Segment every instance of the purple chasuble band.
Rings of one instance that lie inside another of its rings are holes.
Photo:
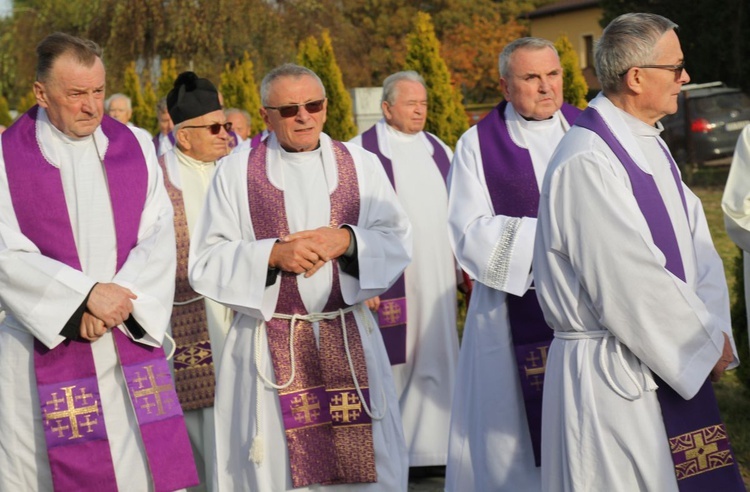
[[[368,483],[377,482],[371,420],[364,410],[350,372],[340,318],[319,321],[319,344],[315,339],[312,323],[299,319],[292,327],[289,320],[274,317],[265,324],[276,383],[290,382],[286,388],[277,390],[285,431],[292,484],[296,488],[313,484]],[[266,160],[268,149],[267,139],[263,141],[250,151],[248,162],[248,199],[253,230],[257,239],[277,238],[290,234],[283,192],[268,181]],[[333,151],[336,159],[338,184],[330,197],[331,227],[358,223],[360,200],[356,169],[351,155],[343,144],[333,141]],[[364,398],[369,401],[369,384],[363,346],[353,312],[345,313],[345,325],[352,362]],[[308,314],[300,295],[296,274],[281,271],[281,286],[275,312],[282,314]],[[323,312],[332,312],[346,307],[340,287],[338,261],[332,261],[333,272],[331,291]],[[294,379],[290,381],[292,357],[296,362]]]
[[[721,419],[712,385],[706,380],[696,396],[689,400],[684,399],[654,373],[658,387],[657,393],[670,446],[679,490],[683,492],[696,492],[709,490],[746,491],[733,453],[725,427]],[[672,222],[655,182],[652,176],[641,170],[597,111],[590,107],[576,121],[576,125],[594,132],[608,145],[625,169],[630,179],[634,197],[647,223],[655,244],[666,256],[666,269],[681,280],[685,281],[684,268]],[[684,193],[675,163],[667,151],[661,146],[669,161],[675,184],[681,196],[686,215],[688,215]]]
[[[381,302],[378,311],[378,320],[382,336],[391,365],[405,364],[407,357],[407,307],[404,274],[401,274],[394,284],[384,293],[380,295]],[[381,153],[377,135],[376,124],[362,134],[362,147],[376,155],[379,159],[394,189],[397,189],[393,171],[392,161]],[[450,161],[445,150],[438,140],[427,132],[423,132],[433,148],[432,157],[445,182],[450,169]]]
[[[537,217],[539,201],[539,191],[529,149],[519,147],[513,142],[505,118],[507,101],[503,101],[477,124],[477,128],[485,179],[495,214],[511,217]],[[529,289],[523,297],[506,294],[506,300],[518,371],[536,466],[541,465],[541,415],[544,374],[548,349],[554,334],[545,321],[534,290]],[[564,102],[561,112],[571,126],[582,110]]]
[[[34,363],[54,491],[96,491],[117,489],[113,465],[105,428],[96,372],[90,342],[67,340],[52,350],[35,340]],[[3,153],[11,198],[21,231],[37,246],[42,254],[76,269],[81,270],[59,170],[45,159],[36,140],[36,120],[39,109],[36,105],[10,127],[3,137]],[[128,128],[105,115],[100,125],[109,142],[102,162],[110,193],[117,243],[117,271],[121,268],[137,241],[141,214],[145,203],[147,183],[146,163],[137,140]],[[156,491],[167,491],[197,484],[198,480],[180,407],[172,418],[155,427],[138,407],[138,400],[132,398]],[[127,368],[144,359],[158,363],[166,363],[163,350],[146,347],[133,341],[115,327],[113,335],[128,386],[132,385]]]

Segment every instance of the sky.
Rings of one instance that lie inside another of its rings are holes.
[[[4,17],[8,15],[12,12],[12,0],[0,0],[0,17]]]

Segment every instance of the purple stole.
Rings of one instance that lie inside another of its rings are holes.
[[[402,274],[386,292],[380,295],[381,302],[378,311],[378,320],[382,335],[391,365],[402,364],[406,362],[407,335],[407,308],[404,273]],[[392,161],[383,155],[380,150],[377,135],[376,126],[373,126],[362,134],[362,147],[376,155],[379,159],[394,189],[396,189],[396,183],[394,178]],[[433,147],[433,158],[444,180],[447,180],[450,164],[447,154],[439,141],[427,132],[423,132]]]
[[[328,484],[377,482],[371,419],[364,410],[353,381],[347,359],[340,316],[333,320],[319,321],[319,348],[310,322],[300,320],[295,323],[294,332],[295,378],[287,388],[278,390],[278,397],[283,419],[293,486],[297,488],[316,483]],[[289,228],[284,203],[284,193],[269,182],[266,168],[267,139],[250,152],[248,164],[248,196],[252,224],[257,239],[276,238],[289,234]],[[360,201],[357,175],[352,156],[342,143],[332,141],[338,169],[338,185],[331,195],[331,227],[358,223]],[[273,318],[266,323],[268,342],[277,384],[284,384],[291,376],[290,320]],[[369,406],[369,387],[366,361],[355,317],[350,311],[345,316],[348,344],[362,394]],[[281,271],[281,287],[275,311],[281,314],[308,314],[299,293],[296,274]],[[333,285],[324,312],[333,312],[347,307],[341,292],[337,260],[333,262]]]
[[[251,141],[250,144],[251,148],[254,148],[258,146],[261,142],[267,138],[268,134],[266,134],[264,138],[264,132],[260,132],[255,135],[251,137]]]
[[[516,145],[511,138],[505,119],[507,101],[503,101],[478,123],[477,127],[485,178],[495,214],[511,217],[537,217],[539,201],[539,191],[529,151]],[[523,394],[526,414],[536,466],[541,465],[541,418],[544,375],[548,350],[554,334],[545,321],[534,290],[529,289],[522,297],[506,294],[506,302],[520,381]],[[568,104],[563,104],[561,111],[570,125],[582,111]]]
[[[712,385],[706,380],[696,396],[689,400],[684,399],[656,375],[654,375],[659,387],[657,393],[668,438],[679,490],[696,492],[710,490],[733,491],[746,491],[733,454],[725,427],[720,416]],[[652,176],[640,169],[596,110],[588,108],[577,121],[576,125],[596,133],[610,148],[628,173],[635,198],[647,223],[655,244],[665,254],[667,270],[684,282],[685,274],[672,222]],[[677,167],[668,151],[661,146],[670,163],[670,167],[687,215],[687,207],[681,181],[677,172]]]
[[[54,491],[117,491],[116,478],[105,427],[95,365],[89,341],[67,340],[51,350],[35,339],[34,356],[35,373]],[[181,410],[178,403],[163,350],[138,344],[115,327],[112,332],[133,408],[137,417],[155,490],[164,492],[199,484],[192,453]],[[46,161],[36,140],[36,120],[38,109],[36,105],[15,122],[3,136],[3,153],[11,198],[21,232],[37,246],[42,254],[76,269],[81,270],[59,170]],[[110,142],[103,160],[110,193],[117,238],[117,271],[121,268],[131,250],[136,246],[141,214],[146,198],[147,177],[145,160],[131,130],[105,115],[100,126]]]
[[[175,303],[173,307],[171,319],[172,334],[176,347],[173,359],[176,391],[183,410],[194,410],[213,406],[216,386],[212,349],[207,324],[206,309],[204,299],[192,289],[188,280],[188,257],[190,241],[182,191],[175,187],[169,179],[166,164],[166,159],[164,155],[158,159],[163,171],[165,185],[174,209],[174,222],[177,257]]]
[[[155,147],[156,155],[160,157],[160,137],[161,133],[158,133],[152,140],[153,143]],[[173,146],[175,145],[175,138],[172,131],[170,131],[167,135],[169,139]]]

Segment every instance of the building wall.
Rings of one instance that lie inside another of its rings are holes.
[[[562,34],[566,35],[579,55],[580,65],[590,89],[599,90],[600,86],[594,74],[592,43],[597,41],[601,36],[603,30],[599,23],[602,13],[601,8],[595,7],[569,12],[560,13],[538,18],[530,19],[530,31],[532,36],[538,37],[554,41]],[[590,39],[587,44],[587,37]],[[589,49],[587,54],[587,45]]]

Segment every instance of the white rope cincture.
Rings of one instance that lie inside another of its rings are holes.
[[[185,301],[177,302],[179,301],[173,301],[173,305],[176,306],[182,306],[190,304],[196,302],[205,298],[205,296],[201,295],[197,296],[199,297],[192,298]]]
[[[623,355],[621,342],[608,330],[596,330],[598,331],[575,332],[555,332],[555,337],[566,340],[601,339],[599,346],[599,364],[607,383],[611,389],[621,397],[630,401],[634,401],[641,398],[644,391],[653,391],[658,388],[643,362],[639,360],[642,375],[646,382],[645,387],[639,382],[635,374],[630,368]],[[637,392],[634,394],[629,393],[614,381],[610,374],[606,357],[607,351],[608,338],[615,338],[615,352],[622,368],[635,387]]]
[[[170,342],[171,348],[169,353],[166,357],[167,361],[172,360],[173,357],[176,349],[176,344],[174,340],[169,334],[165,332],[165,338],[167,338]]]

